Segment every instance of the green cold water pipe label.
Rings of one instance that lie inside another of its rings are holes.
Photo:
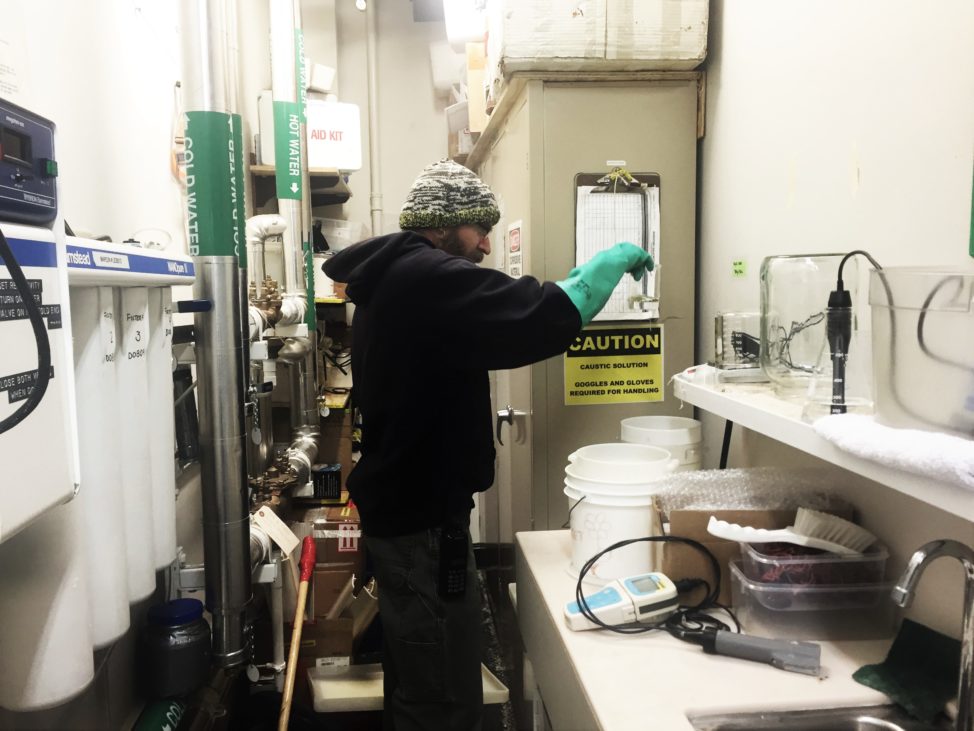
[[[231,117],[232,125],[232,141],[233,156],[231,161],[232,167],[232,188],[231,193],[234,204],[234,217],[238,257],[238,267],[245,270],[247,266],[245,193],[243,153],[243,141],[242,118],[234,113]]]
[[[308,79],[308,69],[304,53],[304,42],[303,33],[300,28],[295,28],[295,77],[298,81],[297,95],[299,107],[300,120],[302,124],[306,124],[307,120],[306,112]]]
[[[187,194],[187,220],[189,253],[193,256],[239,256],[242,241],[243,223],[237,206],[242,204],[243,191],[236,181],[242,174],[240,160],[240,144],[234,141],[234,115],[217,112],[194,111],[186,113],[185,151]]]
[[[301,127],[299,102],[274,101],[274,111],[276,180],[276,190],[278,199],[300,200],[302,195],[301,147],[300,132]]]
[[[144,710],[133,727],[134,731],[175,731],[186,710],[186,705],[182,700],[170,700],[151,702]]]

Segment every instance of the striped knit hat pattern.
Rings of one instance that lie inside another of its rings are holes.
[[[500,213],[496,199],[488,186],[470,170],[450,160],[442,160],[426,167],[413,184],[402,207],[399,222],[401,229],[422,229],[449,228],[467,224],[477,224],[489,229],[499,221]]]

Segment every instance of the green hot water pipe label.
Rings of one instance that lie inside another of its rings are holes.
[[[302,195],[301,147],[300,132],[301,127],[299,102],[274,101],[273,105],[274,109],[276,184],[277,198],[282,199],[300,200]]]
[[[242,198],[242,166],[240,162],[241,144],[234,141],[235,116],[224,113],[196,111],[186,113],[185,155],[187,180],[187,218],[189,253],[193,256],[239,256],[243,241]],[[240,124],[237,117],[236,126]]]

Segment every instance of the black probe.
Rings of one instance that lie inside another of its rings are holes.
[[[852,304],[851,293],[844,288],[843,273],[844,264],[853,256],[859,255],[865,256],[878,271],[883,269],[868,252],[862,250],[852,250],[841,259],[838,269],[836,289],[830,293],[826,313],[826,332],[832,364],[832,396],[830,414],[847,414],[846,396],[846,367],[852,335]]]

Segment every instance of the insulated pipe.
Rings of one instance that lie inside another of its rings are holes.
[[[230,190],[234,235],[234,246],[237,257],[237,275],[239,306],[241,315],[239,322],[245,357],[241,358],[239,378],[243,386],[244,394],[248,394],[250,389],[250,360],[249,356],[250,328],[249,318],[242,313],[248,313],[249,295],[248,260],[245,234],[246,214],[243,132],[242,119],[237,115],[231,121],[229,161]],[[224,0],[226,23],[225,40],[225,54],[228,79],[227,97],[230,111],[239,109],[238,89],[240,84],[238,60],[239,56],[238,35],[237,0]]]
[[[262,214],[246,219],[246,239],[249,255],[253,255],[253,264],[251,268],[252,275],[251,279],[255,282],[256,294],[258,298],[262,295],[264,279],[266,275],[263,258],[264,252],[264,241],[271,236],[279,236],[283,234],[287,227],[283,217],[277,214]]]
[[[301,169],[301,150],[304,145],[301,135],[302,124],[298,93],[297,54],[295,39],[297,24],[292,0],[270,0],[271,65],[275,147],[276,191],[279,212],[287,227],[283,234],[284,266],[284,292],[286,300],[298,300],[289,306],[282,307],[282,325],[303,321],[305,314],[304,262],[301,247],[303,236],[301,212],[301,202],[304,174]]]
[[[283,690],[285,677],[283,672],[286,666],[286,655],[284,633],[283,566],[281,557],[279,552],[275,559],[276,570],[275,577],[270,589],[270,608],[273,652],[272,661],[275,672],[275,685],[278,692]]]
[[[290,384],[291,424],[292,430],[297,431],[310,426],[312,431],[318,433],[317,389],[314,370],[315,361],[314,340],[310,338],[288,338],[278,354],[278,358],[290,365]]]
[[[292,0],[293,13],[295,22],[296,55],[297,100],[299,107],[300,133],[300,168],[302,179],[301,212],[301,250],[304,278],[306,305],[305,321],[311,334],[316,333],[316,317],[314,283],[314,266],[312,248],[312,215],[310,177],[307,140],[307,106],[308,70],[304,50],[304,40],[301,13],[301,0]],[[314,374],[313,366],[310,373]]]
[[[272,541],[266,532],[255,524],[251,523],[250,528],[250,551],[251,571],[255,570],[260,565],[270,560],[272,553]]]
[[[375,0],[369,0],[366,5],[367,39],[368,95],[369,112],[370,188],[370,201],[372,236],[379,236],[382,232],[382,194],[379,141],[378,88],[377,49],[377,13],[375,7]]]
[[[320,432],[317,404],[317,389],[314,374],[315,352],[313,348],[314,338],[289,338],[279,352],[278,358],[289,365],[292,441],[287,453],[289,467],[299,480],[305,482],[310,479],[311,467],[317,458],[318,448],[317,443]]]
[[[187,212],[190,252],[198,269],[193,295],[201,304],[195,318],[201,456],[206,602],[212,618],[214,660],[226,667],[246,662],[249,653],[245,613],[251,594],[248,493],[246,470],[244,415],[247,359],[243,348],[244,316],[238,261],[244,247],[244,222],[240,212],[242,193],[238,188],[238,171],[242,170],[242,150],[239,144],[241,121],[229,105],[227,0],[182,0],[183,77],[186,105]]]

